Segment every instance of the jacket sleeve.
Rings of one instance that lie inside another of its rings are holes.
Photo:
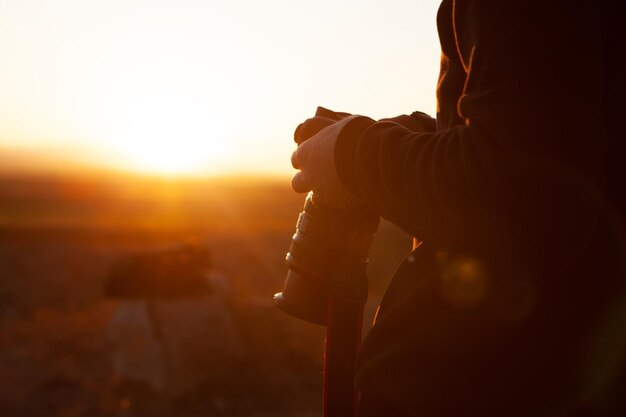
[[[602,53],[597,6],[588,0],[563,7],[547,2],[540,8],[532,7],[531,1],[456,1],[452,13],[454,33],[439,36],[456,47],[456,51],[443,50],[443,55],[456,53],[465,73],[464,88],[456,103],[460,124],[440,127],[436,133],[415,133],[393,122],[358,119],[340,134],[335,150],[335,162],[340,178],[346,187],[367,201],[378,213],[418,238],[437,248],[486,255],[517,254],[527,259],[543,251],[567,244],[569,257],[589,238],[602,197],[603,165],[606,143],[601,112]],[[575,17],[583,15],[588,18],[583,26]]]

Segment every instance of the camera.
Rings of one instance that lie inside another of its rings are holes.
[[[209,251],[205,246],[194,243],[188,243],[155,250],[135,253],[122,258],[112,265],[104,287],[104,295],[116,299],[172,299],[196,296],[203,296],[211,293],[213,289],[207,280],[205,274],[211,267],[211,259]]]
[[[286,259],[288,271],[282,292],[275,295],[274,300],[277,306],[289,314],[310,322],[325,325],[327,321],[329,296],[336,293],[337,282],[332,282],[341,263],[347,260],[364,271],[369,259],[369,249],[375,232],[379,223],[379,216],[369,211],[366,207],[344,210],[331,208],[316,202],[314,193],[308,193],[303,210],[299,215],[295,232]],[[350,282],[343,277],[339,285],[344,287],[342,292],[353,293],[361,293],[364,303],[367,292],[367,282]]]

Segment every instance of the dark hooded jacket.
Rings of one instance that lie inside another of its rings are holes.
[[[620,1],[583,1],[443,0],[437,18],[442,53],[437,95],[436,132],[411,131],[405,123],[357,118],[340,133],[335,150],[336,167],[342,182],[381,215],[413,235],[420,242],[398,269],[384,297],[375,323],[363,342],[357,366],[356,383],[361,393],[360,416],[440,416],[621,415],[620,400],[626,394],[623,378],[626,325],[626,226],[626,143],[624,107],[626,68],[621,57],[626,51],[624,36],[625,8]],[[415,112],[411,117],[424,120],[428,116]]]

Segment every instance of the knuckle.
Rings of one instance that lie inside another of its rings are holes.
[[[301,136],[301,135],[303,128],[304,123],[300,123],[296,128],[294,132],[294,141],[299,144],[302,141]]]
[[[297,159],[297,150],[293,152],[291,156],[291,163],[293,168],[298,169],[300,168],[300,166]]]
[[[292,177],[291,183],[293,190],[299,193],[300,193],[308,191],[303,177],[302,173],[298,173]]]
[[[299,126],[300,128],[298,132],[298,143],[301,143],[314,136],[320,131],[325,128],[335,123],[335,121],[331,119],[324,117],[316,117],[308,119]]]

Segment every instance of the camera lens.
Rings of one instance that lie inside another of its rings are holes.
[[[282,293],[276,294],[274,298],[277,305],[286,312],[305,320],[320,324],[326,324],[327,309],[329,293],[329,277],[341,259],[346,258],[359,263],[364,269],[368,261],[369,250],[373,236],[378,226],[379,217],[363,207],[349,210],[342,210],[330,208],[315,202],[315,196],[310,193],[305,201],[304,210],[300,213],[289,251],[286,257],[288,272]]]

